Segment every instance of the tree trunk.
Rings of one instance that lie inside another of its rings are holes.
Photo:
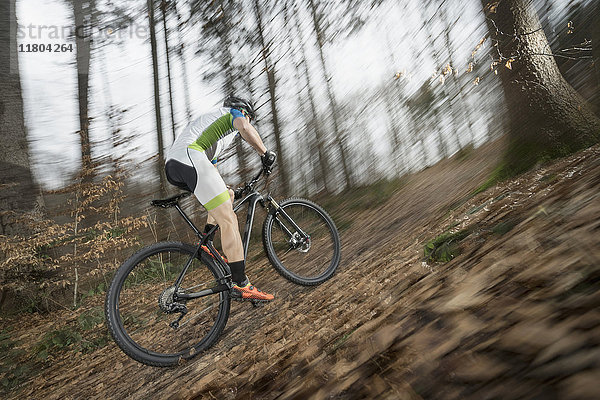
[[[173,142],[176,138],[176,125],[174,109],[173,98],[173,94],[171,74],[170,56],[169,47],[168,33],[167,20],[167,9],[170,5],[168,0],[162,0],[160,5],[162,13],[162,18],[164,34],[165,50],[167,70],[168,85],[169,95],[169,101],[171,117],[171,125],[173,138]]]
[[[395,170],[394,177],[400,176],[406,172],[406,166],[405,147],[401,137],[401,129],[398,123],[398,118],[390,118],[388,122],[389,135],[391,140],[391,155],[394,161]],[[395,109],[402,107],[398,104],[406,104],[403,88],[395,78],[390,87],[385,89],[384,96],[384,103],[389,116],[396,115]],[[397,64],[394,55],[394,50],[388,35],[386,42],[388,63],[392,69]]]
[[[89,76],[91,56],[91,22],[94,12],[94,1],[85,2],[76,0],[72,0],[75,25],[76,27],[76,58],[78,90],[78,100],[80,127],[79,132],[80,138],[82,169],[83,173],[88,176],[91,172],[91,151],[89,131]]]
[[[183,88],[185,105],[186,105],[186,111],[187,123],[190,123],[192,121],[192,117],[191,102],[189,92],[189,83],[187,71],[187,64],[185,59],[184,48],[184,42],[182,34],[182,24],[181,17],[177,9],[176,0],[172,4],[173,10],[176,16],[178,29],[177,28],[179,42],[178,49],[177,53],[180,60],[182,71]]]
[[[486,0],[482,0],[491,37],[497,45],[499,61],[497,68],[504,91],[510,118],[509,144],[499,178],[511,176],[522,172],[532,167],[539,161],[566,155],[595,143],[600,139],[600,120],[593,114],[584,100],[563,78],[551,53],[550,47],[530,0],[503,0],[490,7]]]
[[[223,67],[225,75],[225,81],[223,87],[226,96],[233,95],[237,95],[236,88],[234,85],[235,78],[234,63],[233,55],[231,51],[233,47],[232,42],[232,28],[233,24],[229,13],[224,13],[223,21],[221,27],[224,31],[220,38],[223,41],[221,53],[224,63]],[[235,143],[236,150],[235,150],[238,166],[238,170],[239,182],[243,181],[245,175],[248,171],[248,159],[247,154],[244,150],[244,145],[241,140],[236,140]],[[232,9],[235,5],[231,1],[225,0],[220,4],[224,10]],[[250,76],[249,74],[244,76]]]
[[[116,177],[119,173],[119,163],[116,157],[119,130],[116,125],[115,121],[116,117],[116,107],[113,105],[110,84],[108,76],[107,58],[106,53],[104,50],[104,46],[98,46],[99,53],[98,58],[100,66],[99,72],[103,80],[106,112],[107,121],[110,131],[112,150],[111,159],[113,171],[112,174]]]
[[[331,110],[332,120],[334,127],[335,140],[340,152],[343,172],[344,188],[348,188],[352,183],[352,177],[347,165],[347,150],[339,126],[337,107],[332,88],[329,75],[326,66],[323,49],[324,45],[316,8],[313,0],[309,0],[314,30],[316,35],[321,64],[325,80]]]
[[[441,98],[448,101],[441,102],[443,106],[447,106],[450,116],[452,127],[453,135],[456,143],[457,151],[461,149],[462,145],[459,138],[460,132],[458,120],[458,116],[454,107],[451,96],[448,95],[443,84],[440,86],[440,92]],[[424,8],[420,8],[424,27],[427,33],[429,46],[437,71],[443,71],[445,67],[435,46],[436,37],[434,38],[431,26],[432,20],[431,18],[427,18]],[[432,105],[432,111],[437,134],[438,152],[442,158],[447,158],[448,154],[448,147],[443,136],[442,125],[442,120],[439,115],[438,107],[434,102]],[[430,90],[434,93],[435,91],[432,86]]]
[[[426,113],[413,106],[408,106],[408,113],[413,126],[412,131],[416,134],[412,135],[414,139],[413,146],[418,144],[421,149],[422,160],[417,161],[416,165],[417,169],[428,167],[430,162],[425,143],[426,133],[425,131],[426,127],[425,123],[426,119]],[[419,50],[416,46],[414,40],[409,40],[410,53],[413,55],[415,65],[421,65],[421,55],[424,50]],[[412,97],[421,95],[419,92],[424,89],[423,84],[417,93],[413,93]]]
[[[316,108],[315,97],[311,81],[311,75],[309,71],[306,53],[303,40],[300,40],[299,47],[301,52],[300,65],[302,66],[306,80],[308,99],[311,113],[311,117],[308,129],[313,132],[315,137],[314,142],[317,151],[313,152],[318,158],[319,169],[320,173],[317,173],[317,177],[322,181],[322,186],[327,192],[331,192],[328,183],[328,171],[330,171],[328,160],[325,148],[325,139],[319,124],[318,121],[318,113]],[[298,13],[294,13],[294,22],[296,35],[301,39],[302,35]]]
[[[454,88],[454,92],[451,101],[455,100],[457,95],[460,97],[460,103],[458,106],[458,111],[461,119],[467,123],[467,127],[469,131],[470,141],[471,145],[475,143],[475,133],[473,129],[473,124],[470,111],[468,109],[468,105],[463,86],[460,83],[458,79],[458,75],[454,73],[457,67],[454,61],[454,50],[450,36],[451,27],[455,25],[458,21],[458,19],[451,25],[449,24],[444,7],[442,6],[439,13],[441,22],[445,28],[444,33],[444,39],[445,47],[448,53],[450,66],[452,67],[452,75],[450,78]],[[454,108],[456,109],[457,105],[455,103]],[[456,132],[457,136],[460,132]]]
[[[275,137],[277,154],[279,159],[278,162],[278,170],[280,171],[283,194],[286,195],[290,193],[289,180],[287,172],[286,158],[283,152],[276,100],[276,89],[277,81],[274,66],[270,63],[268,55],[269,51],[269,47],[266,42],[265,34],[263,26],[259,1],[255,0],[254,2],[255,14],[260,43],[262,50],[262,57],[264,62],[267,75],[270,97],[271,112],[273,127],[273,132]]]
[[[596,79],[596,91],[595,100],[596,111],[600,116],[600,23],[598,23],[600,16],[600,1],[596,1],[596,5],[592,10],[594,16],[591,21],[597,21],[592,27],[592,51],[593,63]]]
[[[299,69],[303,62],[302,58],[298,51],[292,51],[292,56],[294,64],[294,78],[296,85],[296,94],[299,114],[305,126],[296,132],[297,140],[304,144],[296,149],[297,160],[298,164],[295,170],[299,171],[301,176],[301,193],[307,194],[321,191],[326,186],[323,177],[319,170],[315,159],[318,155],[313,124],[314,119],[311,119],[306,108],[307,100],[303,93],[303,80]],[[300,48],[303,52],[302,40],[294,30],[295,25],[290,18],[294,18],[294,14],[292,2],[288,1],[284,9],[285,45],[292,49],[296,40],[300,43]]]
[[[0,61],[0,126],[0,190],[0,234],[6,235],[26,232],[11,223],[10,212],[32,211],[35,207],[36,189],[30,167],[26,130],[24,121],[22,91],[20,81],[16,35],[17,27],[15,0],[2,0],[0,4],[0,52],[3,56]]]
[[[387,118],[388,122],[388,129],[391,145],[390,153],[393,160],[394,176],[400,176],[404,170],[404,167],[400,158],[400,151],[402,144],[400,137],[400,130],[397,119],[392,117],[393,118]],[[395,96],[389,91],[385,91],[383,101],[388,116],[393,116],[397,114],[394,111],[395,105],[393,101]]]
[[[242,140],[236,140],[236,150],[237,160],[239,168],[240,182],[244,180],[244,178],[249,171],[249,152],[247,151],[250,146],[245,146]],[[243,69],[243,76],[251,76],[250,66],[244,64]],[[252,154],[256,155],[256,152],[252,148]],[[250,97],[253,98],[252,94]]]
[[[166,193],[166,178],[164,170],[164,149],[162,133],[162,121],[161,116],[160,93],[158,63],[157,48],[154,13],[154,0],[147,0],[148,14],[149,18],[150,36],[152,58],[155,110],[157,137],[158,156],[157,165],[157,172],[160,178],[160,185],[161,193]]]
[[[302,93],[303,89],[301,82],[302,82],[299,67],[302,61],[298,59],[298,52],[293,50],[292,55],[294,63],[294,78],[296,85],[296,94],[298,105],[298,113],[305,125],[305,129],[300,129],[296,134],[296,140],[304,144],[296,149],[296,155],[297,165],[294,170],[300,172],[301,192],[306,194],[311,193],[311,187],[323,187],[322,178],[320,183],[315,182],[315,171],[319,171],[314,164],[312,155],[316,153],[312,151],[316,148],[314,141],[310,136],[315,132],[308,131],[312,124],[305,106],[306,101]],[[291,6],[288,1],[284,9],[284,28],[286,33],[284,34],[285,46],[289,46],[290,50],[294,48],[294,43],[292,25],[290,18],[290,10]],[[309,175],[312,179],[309,183]]]

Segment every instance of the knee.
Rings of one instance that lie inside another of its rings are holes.
[[[225,212],[224,219],[228,222],[237,225],[237,216],[231,207],[230,207],[226,213]]]
[[[230,197],[232,204],[234,200],[234,192],[230,187],[228,190]]]
[[[227,201],[227,202],[210,211],[209,214],[216,220],[218,224],[222,226],[226,224],[237,224],[237,217],[233,209],[231,201]]]

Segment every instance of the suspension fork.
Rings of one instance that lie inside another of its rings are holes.
[[[271,210],[270,212],[280,226],[290,238],[293,238],[293,234],[282,221],[279,220],[278,215],[281,215],[295,230],[305,240],[309,239],[309,235],[305,233],[285,211],[271,196],[267,196],[266,202]]]

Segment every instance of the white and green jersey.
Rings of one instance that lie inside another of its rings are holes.
[[[230,146],[238,132],[233,126],[233,119],[244,116],[238,109],[221,108],[213,112],[202,115],[191,123],[181,132],[167,152],[165,170],[167,178],[173,185],[192,191],[204,207],[209,211],[228,201],[231,197],[222,178],[214,166],[220,154]]]
[[[221,108],[217,110],[203,115],[199,117],[191,123],[179,134],[166,155],[166,160],[173,159],[180,160],[187,157],[187,148],[203,152],[214,165],[216,163],[220,154],[230,146],[238,133],[233,126],[233,120],[238,117],[243,117],[242,113],[235,109],[225,108]]]

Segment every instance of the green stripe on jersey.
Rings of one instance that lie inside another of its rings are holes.
[[[188,146],[188,148],[203,151],[209,148],[221,138],[234,130],[232,122],[234,120],[230,112],[222,116],[206,128],[198,138],[198,139]]]
[[[226,190],[226,191],[222,193],[215,197],[205,204],[204,203],[204,208],[208,211],[209,211],[215,208],[224,203],[231,198],[228,190]]]

